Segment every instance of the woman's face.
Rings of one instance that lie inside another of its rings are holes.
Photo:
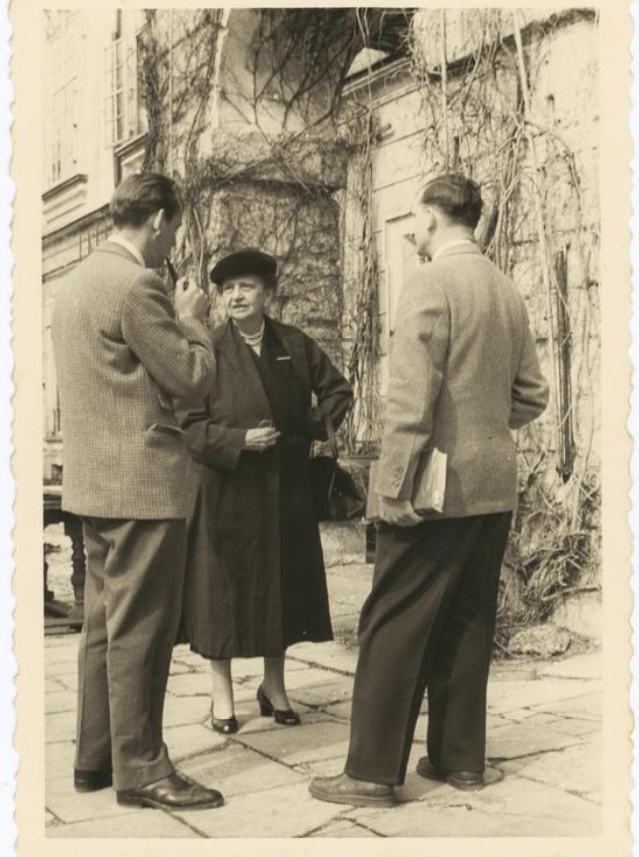
[[[267,306],[270,302],[270,292],[265,287],[261,278],[256,275],[243,275],[229,278],[224,281],[221,288],[222,301],[228,317],[236,321],[245,321],[261,319]]]

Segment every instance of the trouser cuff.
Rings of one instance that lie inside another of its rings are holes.
[[[445,772],[453,772],[460,771],[476,773],[483,773],[485,770],[485,760],[474,757],[460,757],[443,758],[437,765]]]
[[[169,758],[165,757],[152,764],[144,767],[137,767],[131,770],[120,770],[114,773],[114,786],[117,791],[121,791],[139,788],[149,785],[174,773],[175,769]]]
[[[383,768],[371,764],[359,762],[356,760],[348,758],[345,767],[345,773],[352,778],[377,784],[394,786],[403,784],[404,780],[397,772],[390,772],[387,768]]]

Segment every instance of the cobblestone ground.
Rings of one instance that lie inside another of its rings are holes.
[[[172,758],[183,772],[223,791],[227,803],[220,809],[178,814],[118,807],[112,789],[82,796],[73,791],[72,772],[74,745],[77,634],[46,637],[46,817],[48,837],[370,837],[591,836],[600,833],[602,751],[600,661],[596,652],[555,661],[496,664],[490,676],[488,729],[489,787],[479,793],[461,793],[444,784],[424,781],[414,771],[425,745],[426,705],[420,716],[406,783],[398,792],[401,805],[392,809],[358,809],[316,801],[308,794],[308,782],[313,775],[338,773],[342,768],[348,741],[350,704],[356,653],[349,647],[360,606],[370,586],[371,567],[354,563],[347,551],[329,554],[329,586],[337,639],[333,643],[296,645],[289,650],[287,680],[291,700],[302,715],[303,724],[298,728],[277,727],[270,718],[260,718],[255,696],[262,669],[261,660],[238,660],[233,663],[239,732],[227,739],[211,731],[209,709],[209,676],[206,663],[183,646],[175,650],[165,709],[165,736]]]

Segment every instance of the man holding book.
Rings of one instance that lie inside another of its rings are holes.
[[[499,576],[517,493],[516,447],[512,432],[537,418],[547,406],[549,391],[540,369],[523,299],[512,282],[482,255],[473,238],[483,205],[478,185],[460,175],[442,175],[423,188],[415,209],[417,253],[432,260],[409,279],[402,291],[392,346],[386,423],[375,481],[380,522],[373,589],[363,608],[359,628],[360,651],[354,689],[350,746],[344,774],[312,781],[311,794],[320,799],[354,805],[393,806],[395,799],[394,786],[403,784],[417,719],[425,692],[429,695],[428,755],[419,761],[418,774],[464,789],[482,789],[485,763],[486,689],[494,633]],[[443,505],[433,502],[431,511],[424,511],[424,488],[444,492]],[[445,487],[437,476],[445,455]]]

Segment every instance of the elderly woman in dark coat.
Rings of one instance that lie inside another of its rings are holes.
[[[211,271],[229,320],[212,332],[217,367],[205,406],[190,410],[182,423],[193,458],[204,466],[190,530],[183,619],[183,630],[192,649],[210,660],[212,673],[212,721],[215,730],[225,733],[237,731],[231,676],[231,658],[263,656],[265,675],[256,695],[261,713],[289,726],[301,722],[290,706],[284,680],[285,649],[295,642],[332,640],[325,571],[310,483],[309,452],[312,440],[325,438],[321,409],[338,427],[352,402],[351,388],[315,341],[295,327],[279,323],[265,314],[276,286],[276,260],[254,249],[227,256]],[[311,406],[314,392],[319,408]]]

